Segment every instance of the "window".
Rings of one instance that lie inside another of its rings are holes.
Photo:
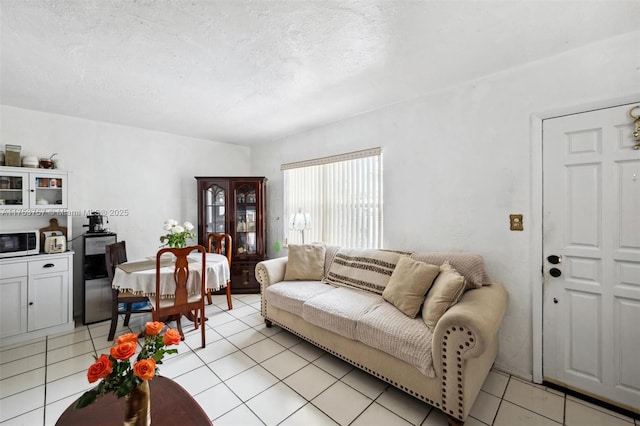
[[[289,219],[296,213],[307,213],[306,218],[299,221],[299,227],[304,230],[293,229],[287,219],[285,233],[288,243],[296,244],[320,241],[330,244],[353,248],[382,248],[382,160],[380,147],[367,150],[300,162],[284,164],[280,167],[284,174],[284,208],[285,218]],[[304,222],[309,222],[305,228]]]

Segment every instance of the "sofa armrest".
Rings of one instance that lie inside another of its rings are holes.
[[[283,281],[285,274],[286,266],[288,258],[286,257],[281,257],[279,258],[271,259],[259,262],[256,266],[255,271],[255,276],[260,285],[262,290],[272,284]]]
[[[434,367],[438,376],[442,376],[443,361],[442,356],[444,350],[459,352],[463,360],[479,356],[496,344],[497,336],[507,304],[507,293],[502,285],[493,282],[493,284],[476,289],[466,291],[458,303],[447,310],[437,323],[434,330],[433,345],[433,359]]]

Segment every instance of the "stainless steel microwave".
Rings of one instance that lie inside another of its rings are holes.
[[[39,245],[39,231],[12,231],[10,232],[0,232],[0,257],[8,257],[38,254],[40,250]]]

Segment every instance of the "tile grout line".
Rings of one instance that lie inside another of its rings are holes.
[[[330,373],[313,363],[319,358],[310,361],[303,357],[300,357],[306,361],[306,365],[287,375],[285,378],[281,379],[276,376],[268,370],[265,369],[268,373],[275,377],[278,381],[250,398],[248,401],[242,401],[242,399],[237,396],[233,390],[226,386],[242,403],[242,405],[246,406],[260,421],[264,423],[260,417],[247,405],[247,402],[274,387],[280,383],[302,398],[306,402],[300,407],[280,422],[279,424],[285,421],[308,404],[312,405],[314,407],[331,419],[335,421],[335,419],[315,405],[312,401],[308,399],[297,391],[289,386],[284,380],[285,379],[300,371],[310,365],[314,366],[336,379],[332,384],[332,385],[323,390],[321,393],[326,391],[330,387],[334,385],[335,383],[340,382],[361,394],[371,400],[371,402],[367,407],[371,406],[375,401],[370,398],[351,386],[347,383],[342,381],[342,378],[346,376],[346,374],[339,378],[334,376]],[[239,350],[235,352],[241,352],[250,358],[255,362],[257,366],[260,366],[264,369],[261,364],[266,361],[275,357],[287,351],[297,354],[290,349],[304,342],[304,338],[294,345],[287,347],[281,344],[277,341],[273,339],[273,336],[277,335],[283,332],[283,330],[278,333],[268,336],[255,343],[268,339],[279,345],[284,347],[284,350],[274,355],[259,362],[252,358],[243,351],[243,348],[240,348],[227,339],[229,337],[247,330],[242,331],[222,338]],[[215,420],[223,416],[236,409],[238,407],[234,407],[233,409],[219,416]],[[255,329],[255,326],[248,325],[250,328],[259,333],[261,332]],[[249,369],[246,369],[231,377],[235,377]],[[360,416],[365,411],[363,410],[356,418]],[[243,322],[239,317],[235,319]],[[223,383],[226,381],[222,380],[220,381]],[[351,370],[353,372],[353,366]],[[219,379],[221,378],[216,375]],[[232,355],[230,354],[226,356]],[[219,359],[225,358],[223,357]]]
[[[509,375],[507,377],[507,381],[499,397],[499,402],[498,407],[491,423],[490,426],[494,425],[496,421],[501,408],[510,382],[511,382],[512,377],[513,376]]]
[[[246,329],[228,336],[223,336],[216,332],[213,327],[207,326],[213,331],[220,335],[221,339],[215,341],[210,343],[215,343],[221,340],[223,340],[235,347],[237,350],[220,358],[219,358],[208,363],[196,352],[196,348],[192,348],[188,343],[187,346],[194,354],[221,382],[196,394],[197,395],[220,384],[224,385],[241,403],[237,406],[232,408],[216,417],[215,419],[211,419],[212,421],[218,419],[234,410],[243,405],[251,412],[264,424],[261,418],[254,412],[250,408],[243,399],[232,390],[225,382],[230,379],[239,375],[248,370],[248,368],[224,380],[211,368],[209,364],[224,358],[238,352],[240,352],[249,357],[252,361],[256,363],[255,365],[260,366],[261,362],[258,362],[243,352],[244,351],[232,342],[227,339],[227,337],[246,331]],[[276,377],[279,381],[260,392],[249,399],[249,400],[254,398],[277,384],[281,381]],[[234,316],[233,317],[234,319],[228,322],[239,321],[247,325],[253,330],[253,327],[245,323],[240,319]],[[265,336],[266,340],[270,338],[269,336]],[[270,371],[269,374],[274,375]],[[258,329],[254,331],[259,332]],[[266,359],[262,361],[263,363]],[[277,356],[277,354],[273,356]],[[269,359],[274,357],[270,357]],[[269,371],[265,369],[267,372]],[[256,366],[251,367],[252,368]]]
[[[249,368],[253,368],[256,366],[260,366],[271,375],[277,379],[277,382],[266,388],[250,398],[246,401],[244,401],[237,395],[233,391],[224,381],[221,382],[226,384],[225,385],[241,402],[248,410],[257,417],[261,423],[266,424],[259,415],[250,408],[247,402],[255,398],[259,395],[263,393],[281,383],[285,386],[290,389],[297,394],[302,398],[309,403],[308,400],[286,384],[283,379],[281,379],[260,365],[264,362],[275,357],[290,349],[285,347],[276,341],[270,338],[273,336],[267,336],[259,341],[247,346],[248,347],[268,339],[279,345],[284,347],[284,351],[278,353],[259,362],[254,359],[243,351],[243,349],[238,347],[232,342],[226,338],[230,336],[222,336],[222,338],[232,345],[239,349],[237,351],[242,353],[251,359],[256,365]],[[299,408],[280,422],[278,424],[283,422],[307,404],[304,404]],[[238,408],[239,406],[234,408],[212,420],[216,420],[227,414],[232,411]],[[227,379],[228,380],[241,374],[249,370],[247,369],[242,371]],[[252,329],[261,334],[259,330],[255,330],[254,326],[248,326]],[[244,323],[241,319],[235,319]],[[229,335],[232,336],[240,332]],[[307,365],[311,364],[309,361]],[[242,332],[247,330],[243,330]],[[275,335],[280,333],[276,333]],[[232,354],[226,355],[228,356]],[[223,359],[223,357],[219,359]],[[299,371],[299,369],[295,371]]]
[[[45,359],[44,382],[44,390],[43,395],[44,393],[43,410],[43,425],[46,424],[47,406],[46,401],[47,403],[47,395],[48,385],[47,387],[48,379],[48,352],[49,340],[49,336],[46,336],[45,341]]]
[[[506,401],[511,404],[522,409],[542,417],[551,421],[556,424],[560,424],[555,420],[549,417],[545,414],[540,413],[533,410],[529,408],[523,406],[518,403],[509,400],[503,397],[501,400],[500,406],[502,403],[502,401]],[[563,423],[562,423],[564,426],[564,419],[565,411],[563,408]],[[515,377],[513,379],[518,381],[522,381]],[[510,376],[508,384],[510,382],[512,378],[510,374]],[[530,385],[528,383],[524,382],[522,382],[528,385]],[[506,395],[506,387],[505,389],[505,397]],[[560,395],[555,395],[558,396]]]
[[[251,360],[257,364],[249,368],[253,368],[256,366],[260,366],[271,375],[277,379],[277,382],[259,392],[255,395],[250,398],[246,401],[244,401],[227,385],[224,380],[222,381],[229,390],[241,401],[241,405],[243,405],[253,414],[257,417],[261,423],[266,424],[259,415],[251,409],[247,403],[248,402],[272,388],[281,383],[285,386],[290,389],[297,394],[306,401],[309,402],[309,401],[286,384],[283,379],[281,379],[276,376],[261,365],[262,363],[279,355],[285,351],[289,349],[281,345],[286,349],[278,353],[259,362],[254,359],[243,351],[243,349],[238,347],[232,342],[227,339],[227,337],[222,336],[224,340],[239,349],[237,352],[240,352],[251,359]],[[265,339],[261,339],[260,341],[247,346],[251,346],[264,340],[268,339],[280,345],[277,341],[270,338],[273,336],[265,336]],[[296,412],[307,404],[304,404],[299,408],[280,422],[278,424],[283,422],[290,417]],[[240,406],[235,407],[231,410],[223,414],[212,420],[216,420],[236,409]],[[242,371],[227,379],[228,380],[241,374],[249,370],[250,369],[246,369]],[[250,328],[254,330],[259,333],[261,333],[253,327],[251,325]],[[240,332],[229,335],[231,336],[240,333]],[[242,322],[242,320],[238,319],[237,320]],[[232,354],[226,355],[228,356]],[[223,359],[223,357],[219,359]],[[299,371],[299,369],[295,371]]]
[[[349,426],[353,425],[356,420],[362,416],[368,408],[369,409],[375,402],[375,400],[371,400],[370,404],[369,404],[352,420],[348,423]],[[382,408],[386,409],[385,407]]]
[[[302,398],[305,402],[304,404],[279,422],[276,424],[281,424],[301,410],[308,404],[311,404],[311,401],[306,398],[283,381],[287,378],[290,377],[313,363],[301,357],[303,359],[306,361],[306,364],[283,378],[282,379],[274,375],[278,380],[278,382],[249,399],[250,400],[256,397],[262,393],[275,386],[280,383]],[[287,351],[289,351],[295,354],[294,352],[290,351],[291,347],[285,347],[285,350],[276,354],[271,357],[267,358],[261,362],[257,363],[257,365],[260,365],[267,360],[272,359],[281,354]],[[263,424],[264,422],[260,417],[260,416],[249,407],[246,402],[242,402]],[[283,332],[281,331],[270,336],[265,336],[266,338],[271,340],[279,344],[281,344],[272,339],[272,337]],[[261,332],[253,327],[252,328],[256,331],[260,333]],[[255,362],[249,355],[245,354],[250,358]],[[270,371],[269,373],[273,375]],[[316,407],[318,410],[320,409]]]

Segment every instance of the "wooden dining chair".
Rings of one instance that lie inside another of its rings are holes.
[[[124,325],[128,326],[131,314],[138,313],[147,313],[151,312],[150,301],[148,297],[141,295],[137,295],[127,291],[112,288],[112,312],[110,329],[108,337],[108,341],[113,341],[117,326],[118,318],[121,314],[125,314]],[[121,241],[105,247],[105,257],[106,267],[109,283],[112,284],[116,266],[127,261],[126,248],[126,241]]]
[[[202,245],[181,248],[164,248],[158,251],[156,257],[156,278],[155,297],[151,298],[153,320],[159,322],[161,318],[168,317],[175,318],[178,331],[184,341],[184,335],[180,319],[184,315],[193,320],[196,329],[201,326],[202,342],[202,348],[205,348],[204,301],[206,293],[206,250]],[[174,273],[171,278],[175,287],[173,297],[162,297],[166,290],[162,287],[160,270],[163,266],[161,262],[161,256],[166,253],[172,253],[175,257]],[[189,269],[188,255],[194,251],[201,252],[201,263],[197,269]],[[188,289],[190,279],[197,279],[197,286]]]
[[[215,253],[223,255],[227,258],[229,269],[231,272],[231,262],[233,251],[233,246],[231,234],[219,233],[208,233],[208,253]],[[228,308],[229,310],[233,309],[231,293],[231,280],[229,279],[226,284],[226,293]],[[207,300],[209,305],[212,304],[212,289],[207,289]]]

